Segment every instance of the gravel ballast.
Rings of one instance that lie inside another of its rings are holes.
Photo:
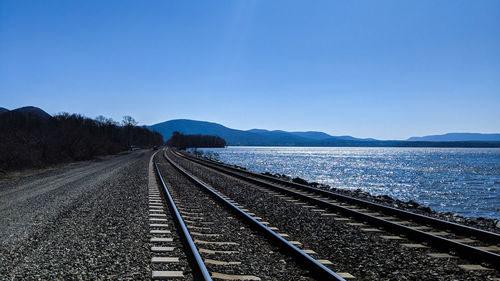
[[[460,259],[445,259],[431,258],[426,254],[437,252],[431,248],[419,249],[402,247],[401,243],[415,243],[409,240],[392,240],[382,239],[380,235],[393,235],[386,232],[369,232],[361,231],[361,227],[346,224],[354,221],[339,221],[331,217],[322,216],[308,209],[274,196],[254,186],[224,175],[217,174],[207,168],[178,157],[173,156],[176,161],[193,174],[209,184],[213,185],[236,201],[247,206],[250,210],[276,226],[295,240],[302,242],[306,248],[312,249],[324,258],[328,259],[334,263],[330,268],[338,272],[348,272],[355,276],[357,280],[488,280],[499,275],[497,271],[469,271],[461,269],[457,264],[466,264],[470,262]]]
[[[147,218],[148,214],[147,203],[148,165],[152,152],[142,150],[96,161],[85,162],[66,166],[61,169],[0,182],[1,205],[0,210],[0,276],[5,280],[90,280],[107,279],[150,280],[150,256]]]

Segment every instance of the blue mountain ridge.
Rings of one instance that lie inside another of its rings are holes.
[[[334,136],[321,132],[314,131],[298,132],[289,132],[281,130],[268,130],[262,129],[240,130],[229,128],[217,123],[185,119],[176,119],[148,126],[149,129],[156,131],[163,135],[164,139],[168,140],[174,131],[178,131],[185,134],[199,134],[216,135],[225,139],[229,145],[236,146],[425,146],[462,146],[499,147],[500,143],[488,144],[478,144],[460,143],[463,142],[475,142],[482,141],[474,139],[475,138],[444,141],[439,140],[436,142],[426,140],[418,141],[411,138],[408,140],[399,140],[383,141],[370,138],[363,139],[350,136]],[[446,142],[458,142],[453,145]],[[470,134],[473,135],[485,135],[483,134]]]
[[[43,119],[47,119],[52,117],[52,116],[43,110],[37,107],[33,106],[24,106],[26,107],[21,107],[13,110],[9,110],[3,107],[0,107],[0,114],[9,113],[19,113],[25,115],[29,115],[38,117]]]
[[[500,141],[500,134],[492,134],[470,133],[449,133],[441,135],[432,135],[420,137],[412,137],[407,140],[409,141]]]

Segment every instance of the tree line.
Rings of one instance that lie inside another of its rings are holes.
[[[43,117],[33,114],[11,111],[0,114],[0,174],[7,171],[33,167],[42,167],[53,164],[70,161],[87,160],[99,155],[105,155],[114,154],[129,149],[131,145],[138,145],[142,147],[149,147],[163,144],[163,137],[157,132],[152,132],[145,127],[136,126],[137,122],[130,116],[124,117],[122,124],[101,115],[94,120],[78,114],[61,113],[53,117]]]
[[[167,145],[171,147],[175,147],[180,149],[193,148],[224,147],[226,146],[226,141],[222,138],[218,136],[212,135],[202,135],[198,134],[194,135],[186,135],[182,133],[175,131],[177,132],[173,132],[172,137],[167,141]]]

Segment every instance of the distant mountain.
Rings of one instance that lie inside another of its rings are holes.
[[[412,137],[407,140],[410,141],[421,141],[442,142],[468,141],[500,141],[500,134],[492,134],[470,133],[448,133],[441,135],[432,135],[420,137]]]
[[[197,134],[216,135],[224,138],[229,145],[250,145],[256,143],[263,143],[262,138],[259,134],[257,134],[240,130],[231,129],[219,124],[210,122],[190,120],[186,119],[176,119],[148,126],[149,129],[161,133],[165,140],[169,140],[175,130],[185,134]]]
[[[283,133],[290,134],[304,138],[308,139],[317,140],[332,138],[333,136],[330,135],[323,132],[312,131],[300,132],[287,132],[279,130],[272,131],[261,129],[252,129],[247,131],[250,132],[262,134],[272,134]]]
[[[3,119],[10,118],[14,116],[22,115],[26,117],[38,119],[42,120],[46,120],[52,118],[52,116],[43,110],[37,107],[31,106],[25,106],[27,107],[16,108],[18,109],[11,110],[5,109],[7,108],[0,107],[0,115],[1,115]]]
[[[13,112],[20,113],[25,115],[29,115],[38,117],[43,119],[47,119],[52,117],[52,116],[43,110],[37,107],[31,106],[28,106],[19,108],[9,111],[7,109],[7,112],[10,112],[15,113]]]
[[[232,129],[216,123],[184,119],[176,119],[152,125],[147,128],[158,132],[163,135],[165,140],[169,139],[174,131],[178,131],[187,134],[201,134],[216,135],[224,138],[229,145],[242,145],[273,146],[305,146],[309,145],[314,146],[316,142],[330,139],[334,140],[338,138],[322,132],[289,132],[278,130],[271,131],[260,129],[254,129],[246,131],[242,130]],[[353,141],[358,139],[350,137]]]
[[[163,135],[165,140],[169,140],[175,130],[185,134],[195,134],[216,135],[225,139],[228,145],[235,146],[322,146],[328,146],[381,147],[500,147],[500,142],[477,142],[455,141],[414,141],[410,140],[406,141],[382,141],[370,138],[366,139],[361,139],[349,136],[332,136],[322,132],[288,132],[280,130],[271,131],[262,129],[242,130],[232,129],[216,123],[184,119],[177,119],[155,124],[148,127],[150,129],[158,132]]]
[[[314,139],[302,136],[302,132],[292,133],[280,130],[274,130],[272,131],[260,129],[253,129],[244,132],[254,133],[261,136],[261,139],[265,139],[267,141],[265,142],[279,143],[279,145],[292,145],[300,143],[304,143],[312,141]]]
[[[366,138],[360,139],[362,138],[357,138],[350,136],[337,136],[333,138],[340,140],[355,141],[378,141],[378,140],[371,138]]]

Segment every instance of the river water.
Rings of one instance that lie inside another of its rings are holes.
[[[411,199],[440,212],[451,212],[470,217],[483,217],[500,219],[500,149],[456,148],[362,148],[340,147],[229,147],[214,149],[202,149],[216,154],[219,160],[227,163],[239,165],[258,172],[278,173],[326,184],[332,187],[353,190],[358,189],[376,195],[388,195],[394,198],[406,201]]]

